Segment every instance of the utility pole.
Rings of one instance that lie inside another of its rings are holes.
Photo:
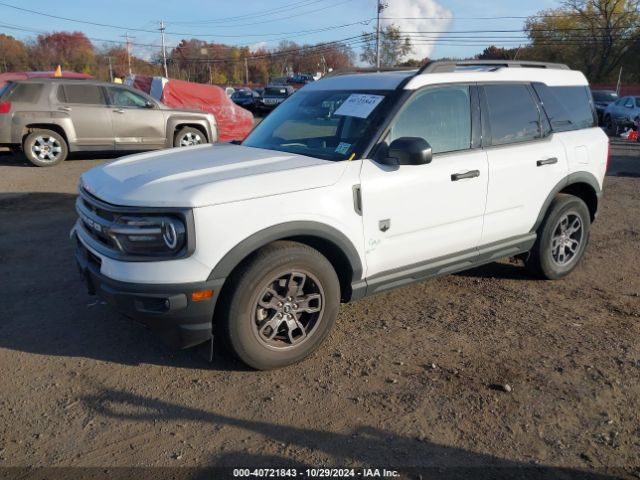
[[[388,5],[381,0],[377,0],[377,15],[376,38],[376,69],[380,70],[380,49],[381,39],[380,41],[381,29],[380,14]]]
[[[122,37],[124,37],[126,41],[127,63],[128,61],[128,71],[129,75],[132,75],[131,62],[130,47],[131,43],[130,41],[136,37],[130,37],[127,31]]]
[[[108,56],[109,72],[110,78],[110,82],[113,83],[113,71],[112,67],[111,56]]]
[[[161,33],[162,49],[163,58],[163,62],[165,77],[168,78],[167,62],[166,58],[165,37],[165,31],[166,27],[162,19],[160,22],[160,27],[159,29]]]
[[[248,61],[246,57],[244,58],[245,76],[245,84],[247,85],[249,82],[248,77],[249,79],[248,68]]]
[[[621,85],[622,73],[622,65],[619,70],[619,74],[616,88],[616,92],[619,96],[620,94]]]

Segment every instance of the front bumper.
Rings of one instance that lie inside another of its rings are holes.
[[[116,281],[100,273],[101,259],[85,247],[74,232],[73,237],[76,242],[76,262],[90,294],[97,295],[121,313],[145,325],[159,334],[167,344],[175,348],[187,348],[212,340],[212,322],[216,301],[224,280],[220,280],[183,284],[141,284]],[[211,289],[214,293],[211,298],[200,301],[193,301],[191,297],[193,292]]]

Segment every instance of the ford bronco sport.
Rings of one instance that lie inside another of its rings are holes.
[[[304,359],[320,345],[336,320],[339,304],[427,278],[464,270],[508,256],[521,256],[530,271],[545,279],[560,279],[575,269],[583,256],[599,204],[608,156],[608,138],[596,125],[597,118],[585,76],[562,65],[520,62],[434,62],[417,71],[340,74],[306,85],[265,119],[241,144],[208,145],[129,156],[82,174],[77,203],[79,218],[71,233],[77,242],[77,261],[90,289],[120,311],[147,324],[180,348],[213,341],[214,331],[242,361],[258,369],[276,368]]]

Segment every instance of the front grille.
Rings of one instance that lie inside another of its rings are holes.
[[[86,233],[101,245],[115,252],[120,250],[114,238],[107,233],[118,217],[118,213],[107,210],[104,206],[104,204],[100,204],[96,201],[87,192],[81,191],[81,195],[76,202],[76,209],[79,216],[81,225]]]

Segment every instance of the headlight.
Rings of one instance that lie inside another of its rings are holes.
[[[186,242],[186,228],[184,222],[177,218],[168,216],[147,216],[143,217],[133,216],[120,216],[109,230],[109,234],[123,253],[147,256],[162,255],[174,255],[182,250]]]

